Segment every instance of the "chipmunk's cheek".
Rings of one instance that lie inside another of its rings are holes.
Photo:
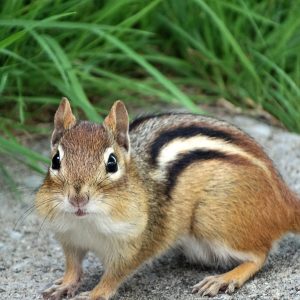
[[[108,204],[107,203],[103,196],[97,196],[99,197],[92,198],[90,202],[88,203],[87,208],[87,212],[92,213],[98,213],[96,214],[106,215],[110,214],[110,213],[112,206]]]

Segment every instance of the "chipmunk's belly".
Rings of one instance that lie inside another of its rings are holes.
[[[205,265],[212,266],[222,265],[223,266],[234,264],[238,262],[246,261],[255,259],[254,255],[250,253],[235,250],[226,245],[221,242],[217,241],[213,241],[201,239],[198,239],[192,236],[187,235],[181,238],[179,242],[179,246],[183,251],[187,258],[194,262],[199,262]]]

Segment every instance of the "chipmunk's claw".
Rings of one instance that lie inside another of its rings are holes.
[[[216,296],[219,292],[220,291],[225,291],[225,293],[232,294],[238,286],[238,283],[234,281],[229,282],[223,279],[224,278],[220,275],[215,275],[217,276],[209,276],[205,278],[200,282],[194,286],[193,287],[192,293],[197,293],[201,295],[202,296],[212,296],[210,297]]]
[[[42,296],[44,300],[61,300],[65,295],[69,298],[70,298],[74,297],[76,292],[79,287],[79,281],[75,283],[67,284],[63,284],[61,279],[60,279],[56,281],[55,281],[53,285],[49,288],[42,292]]]

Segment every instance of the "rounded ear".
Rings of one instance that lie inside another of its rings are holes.
[[[69,129],[73,127],[76,123],[76,119],[72,112],[70,104],[68,99],[64,97],[63,97],[54,117],[54,130],[52,134],[51,142],[51,146],[53,147],[57,144],[64,133],[64,131]]]
[[[129,151],[130,146],[129,135],[129,119],[127,110],[123,102],[119,100],[118,99],[113,105],[108,115],[105,119],[104,121],[104,125],[110,129],[114,135],[115,138],[117,142],[120,146],[124,147],[126,151]]]

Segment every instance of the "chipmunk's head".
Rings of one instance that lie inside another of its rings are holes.
[[[76,121],[71,109],[69,101],[64,97],[55,115],[54,122],[54,129],[51,140],[52,161],[46,178],[37,195],[36,202],[36,208],[41,214],[51,220],[62,218],[76,221],[87,218],[98,218],[108,222],[116,220],[126,219],[127,215],[134,204],[128,202],[128,186],[130,154],[130,147],[128,130],[129,124],[127,110],[121,101],[115,102],[110,112],[101,125],[85,121]]]

